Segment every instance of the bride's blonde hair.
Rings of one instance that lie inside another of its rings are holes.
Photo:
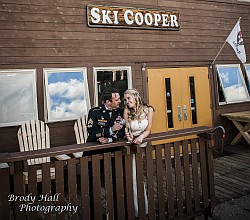
[[[142,99],[139,93],[136,89],[127,89],[124,93],[125,96],[127,94],[132,96],[135,100],[135,107],[131,108],[128,108],[128,107],[125,102],[124,105],[126,109],[127,107],[128,111],[128,121],[134,120],[136,119],[140,120],[140,117],[144,111],[147,115],[147,108],[149,107]],[[152,107],[151,105],[150,107]]]

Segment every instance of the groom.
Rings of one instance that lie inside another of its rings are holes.
[[[88,116],[87,129],[89,135],[87,141],[88,142],[98,141],[101,143],[109,143],[120,139],[124,137],[125,133],[124,131],[125,129],[122,122],[123,113],[123,109],[119,107],[121,102],[119,92],[116,88],[112,88],[110,87],[103,91],[102,96],[103,103],[101,106],[90,109]]]
[[[119,90],[112,88],[108,88],[102,92],[102,98],[103,104],[99,107],[91,108],[88,115],[87,130],[89,134],[87,142],[99,142],[103,144],[110,143],[117,140],[124,138],[125,134],[125,129],[123,125],[123,110],[119,106],[121,102],[119,92]],[[113,189],[114,211],[114,217],[116,220],[117,214],[117,204],[116,184],[115,165],[115,161],[112,156],[112,175]],[[90,178],[90,195],[93,196],[93,190],[92,186],[93,182],[92,175],[93,175],[92,170],[92,164],[90,161],[89,168],[90,168],[89,172]],[[102,185],[104,185],[103,174],[104,176],[104,162],[102,159],[100,162],[100,170],[102,178]],[[99,154],[116,150],[116,147],[111,149],[99,150],[95,151],[95,153],[101,153]],[[93,200],[92,196],[90,201],[91,211],[91,216],[94,217]]]

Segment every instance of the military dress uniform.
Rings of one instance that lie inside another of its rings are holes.
[[[111,111],[106,109],[105,105],[104,104],[99,107],[95,107],[89,110],[87,126],[88,135],[87,142],[96,142],[101,137],[109,138],[109,142],[115,141],[124,138],[125,132],[125,125],[121,130],[113,132],[112,132],[111,128],[114,124],[116,119],[118,118],[122,118],[123,116],[123,109],[119,108],[116,109]]]
[[[123,109],[119,108],[112,111],[106,109],[104,104],[99,107],[95,107],[89,110],[87,126],[88,135],[87,142],[98,142],[99,137],[104,137],[109,139],[109,142],[111,142],[124,138],[125,134],[125,126],[119,131],[112,132],[111,128],[114,124],[116,119],[123,117]],[[91,216],[94,217],[93,200],[93,192],[92,163],[93,162],[89,161],[89,171],[90,183],[89,187],[90,192]],[[115,202],[116,200],[116,182],[115,165],[115,161],[112,156],[112,171],[113,193],[113,198]],[[108,149],[102,149],[96,150],[91,153],[89,152],[90,155],[97,154],[101,154],[112,151],[116,151],[116,148],[112,148],[112,150]],[[100,162],[100,171],[102,178],[102,184],[104,184],[103,176],[104,174],[104,163],[103,158]],[[114,205],[116,206],[116,201]],[[88,155],[88,153],[85,154]]]

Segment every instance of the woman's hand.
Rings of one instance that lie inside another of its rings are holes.
[[[137,137],[133,140],[133,143],[137,144],[141,144],[143,140],[143,137],[141,135]]]
[[[132,134],[127,130],[129,129],[125,129],[125,133],[126,139],[130,142],[132,142],[133,138]]]

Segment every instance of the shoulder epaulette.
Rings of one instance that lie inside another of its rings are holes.
[[[95,107],[91,109],[92,111],[101,110],[103,108],[99,107]]]

